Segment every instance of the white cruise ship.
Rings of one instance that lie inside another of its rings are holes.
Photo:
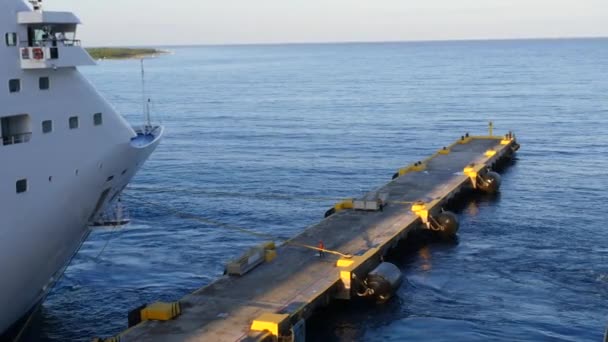
[[[0,309],[0,336],[39,303],[45,296],[89,234],[89,223],[95,220],[118,196],[159,143],[163,128],[150,126],[134,129],[114,110],[79,72],[76,67],[96,64],[76,38],[76,30],[81,21],[72,13],[43,11],[40,1],[30,0],[31,6],[21,0],[0,0],[0,123]]]

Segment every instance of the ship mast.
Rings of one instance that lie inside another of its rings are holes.
[[[142,106],[144,117],[144,134],[148,134],[151,129],[150,108],[150,100],[148,97],[146,100],[145,79],[145,75],[144,60],[142,57],[141,62],[141,72],[142,94]]]

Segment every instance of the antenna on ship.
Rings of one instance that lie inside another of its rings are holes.
[[[144,134],[148,134],[151,130],[152,126],[151,127],[150,110],[150,98],[146,98],[145,81],[145,75],[144,60],[142,57],[141,62],[141,71],[142,93],[142,102],[144,117]]]
[[[34,10],[37,11],[42,11],[42,0],[29,0],[29,1],[32,5]]]

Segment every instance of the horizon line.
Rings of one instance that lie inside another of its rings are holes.
[[[291,45],[322,45],[375,44],[415,43],[438,43],[461,42],[476,42],[509,41],[529,41],[552,40],[585,40],[608,39],[608,36],[564,36],[560,37],[535,37],[513,38],[465,38],[443,39],[400,40],[387,40],[367,41],[363,40],[359,41],[355,40],[351,41],[327,41],[277,42],[263,42],[241,43],[205,43],[183,44],[125,45],[94,45],[86,47],[93,48],[107,47],[110,48],[126,48],[131,47],[135,48],[170,47],[220,47],[243,46],[268,46]]]

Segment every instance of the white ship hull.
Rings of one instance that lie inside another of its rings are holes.
[[[52,189],[42,192],[29,191],[20,201],[6,203],[3,201],[0,211],[3,223],[0,232],[0,272],[3,276],[0,282],[0,301],[3,309],[0,313],[0,332],[4,331],[44,298],[89,233],[88,221],[104,191],[110,189],[106,201],[124,188],[156,147],[163,131],[159,131],[154,141],[143,147],[135,148],[129,142],[107,146],[102,157],[95,155],[65,170],[76,177],[52,178]],[[113,180],[107,182],[108,174],[115,175]],[[99,163],[103,163],[102,168],[106,172],[100,172]],[[79,176],[74,175],[77,168]],[[47,164],[43,169],[51,166]],[[121,175],[124,170],[128,171]]]
[[[162,136],[162,128],[156,128],[151,135],[139,134],[107,103],[78,71],[77,66],[95,64],[75,38],[78,18],[70,13],[33,11],[21,0],[0,0],[0,117],[0,335],[44,298],[89,233],[88,224],[110,203],[118,196],[157,146]]]

